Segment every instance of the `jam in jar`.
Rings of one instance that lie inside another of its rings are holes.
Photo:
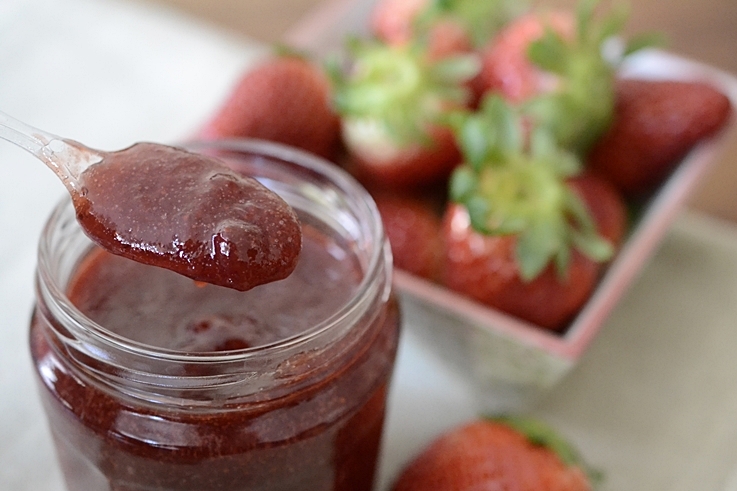
[[[219,157],[237,171],[255,177],[286,200],[298,214],[302,227],[302,249],[296,269],[288,278],[243,291],[197,282],[176,273],[110,254],[91,243],[81,231],[68,200],[58,206],[41,236],[37,277],[37,305],[31,322],[30,341],[42,399],[69,491],[189,490],[194,491],[368,491],[372,489],[384,418],[387,392],[397,347],[399,314],[391,288],[391,257],[376,208],[367,193],[341,170],[299,151],[266,142],[234,141],[192,144],[189,149]]]

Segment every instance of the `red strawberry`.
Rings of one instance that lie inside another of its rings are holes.
[[[334,103],[341,116],[343,140],[360,177],[391,186],[410,186],[426,184],[446,178],[459,160],[459,154],[451,133],[442,126],[449,111],[462,107],[469,99],[469,92],[462,84],[476,73],[477,64],[475,59],[463,56],[431,60],[419,45],[391,46],[377,42],[361,42],[357,40],[349,46],[352,57],[348,71],[333,65]]]
[[[518,248],[518,237],[514,235],[487,235],[475,231],[471,226],[466,208],[456,204],[449,207],[445,217],[443,230],[445,257],[443,268],[443,282],[448,288],[463,293],[473,299],[539,326],[553,330],[562,330],[591,294],[600,271],[598,264],[575,250],[570,253],[564,277],[559,274],[554,265],[550,264],[532,280],[523,279],[515,253]]]
[[[467,33],[460,24],[451,20],[440,20],[435,23],[427,36],[428,56],[432,59],[438,59],[449,56],[465,53],[469,53],[473,51],[473,44]]]
[[[322,72],[308,61],[299,57],[283,55],[269,59],[244,75],[238,82],[221,108],[201,131],[201,136],[207,138],[247,137],[264,139],[283,143],[301,148],[327,158],[332,158],[339,140],[339,119],[330,106],[329,82]]]
[[[627,230],[628,223],[627,218],[627,212],[622,195],[610,182],[589,172],[585,172],[580,175],[569,179],[567,183],[573,190],[582,202],[586,204],[591,217],[595,223],[599,235],[605,239],[617,249],[623,243]]]
[[[439,54],[470,50],[485,43],[498,29],[521,11],[527,2],[516,0],[380,0],[373,9],[370,22],[371,31],[378,38],[390,45],[404,45],[419,39],[429,43],[431,52]]]
[[[380,0],[374,7],[370,19],[370,27],[373,34],[386,43],[392,45],[402,45],[410,43],[415,37],[414,23],[419,14],[426,8],[430,0]]]
[[[413,43],[421,43],[425,48],[429,59],[435,60],[460,54],[476,52],[476,48],[486,43],[501,26],[523,9],[526,2],[514,0],[382,0],[375,5],[371,19],[371,29],[378,39],[392,46],[401,46]],[[481,97],[483,85],[479,74],[466,83],[472,94],[472,105],[476,105]]]
[[[726,124],[732,111],[729,99],[712,86],[698,82],[635,80],[618,80],[616,87],[616,104],[613,124],[592,150],[588,158],[588,163],[591,168],[613,182],[626,195],[640,195],[653,190],[670,172],[684,155],[699,141],[714,134]]]
[[[428,204],[418,199],[406,196],[401,196],[384,193],[374,193],[374,198],[382,218],[386,233],[392,249],[395,267],[415,275],[432,280],[437,277],[441,254],[440,219]]]
[[[574,449],[546,426],[536,421],[516,419],[485,419],[472,422],[451,430],[436,439],[403,470],[393,486],[392,491],[475,491],[488,490],[511,491],[590,491],[597,476],[587,469]]]
[[[369,122],[345,118],[343,125],[344,142],[351,155],[351,161],[346,164],[350,171],[359,179],[366,182],[393,188],[408,188],[440,181],[448,177],[452,170],[460,162],[460,155],[451,129],[436,125],[428,125],[423,135],[413,142],[397,143],[382,129]]]
[[[591,294],[602,268],[621,241],[626,222],[625,208],[620,197],[610,186],[593,176],[580,174],[580,163],[574,155],[557,147],[545,129],[534,129],[527,144],[520,122],[500,99],[493,98],[484,102],[483,112],[466,120],[459,131],[467,163],[455,170],[451,183],[451,198],[456,202],[448,207],[443,224],[444,252],[442,280],[445,285],[476,300],[548,329],[562,330]],[[485,138],[477,138],[480,129]]]
[[[512,102],[519,102],[539,94],[557,89],[560,83],[558,78],[534,64],[528,55],[529,46],[544,35],[547,29],[551,29],[563,38],[569,40],[573,37],[575,28],[573,16],[568,12],[557,12],[543,13],[537,12],[524,15],[513,21],[500,32],[484,50],[481,75],[485,89],[501,94]]]
[[[487,91],[498,93],[515,104],[520,104],[526,116],[537,124],[548,126],[562,145],[580,154],[586,152],[610,124],[614,105],[614,83],[616,64],[604,57],[603,44],[621,29],[625,18],[620,10],[599,19],[596,15],[597,0],[581,0],[575,16],[568,12],[532,13],[521,17],[508,25],[483,52],[481,78]],[[643,40],[637,39],[628,43],[623,53],[628,54],[642,46]]]

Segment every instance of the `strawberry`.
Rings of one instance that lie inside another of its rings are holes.
[[[339,119],[330,106],[329,82],[320,69],[305,59],[292,55],[278,55],[270,58],[246,73],[238,82],[220,109],[201,131],[200,136],[204,138],[219,138],[238,137],[259,138],[283,143],[304,149],[327,158],[333,158],[339,139]]]
[[[631,196],[642,195],[651,191],[669,174],[683,156],[699,141],[714,134],[726,124],[732,111],[729,99],[712,86],[699,82],[640,80],[629,80],[617,81],[615,115],[613,124],[592,150],[588,158],[588,166],[613,182],[624,194]]]
[[[426,43],[429,55],[435,59],[462,53],[477,52],[501,27],[526,9],[527,2],[523,0],[431,0],[428,5],[417,17],[415,27],[418,37]],[[476,107],[481,99],[484,91],[484,86],[480,72],[466,83],[472,95],[471,106]]]
[[[381,0],[375,5],[370,22],[371,31],[378,39],[392,46],[400,46],[418,42],[424,45],[429,58],[434,60],[465,53],[474,53],[482,45],[505,23],[522,11],[527,2],[518,0]],[[471,105],[475,106],[481,98],[483,90],[483,84],[479,74],[467,81],[466,85],[472,94]]]
[[[412,196],[384,193],[372,193],[383,221],[386,234],[392,249],[394,264],[397,268],[418,276],[433,280],[437,277],[441,254],[440,225],[440,218],[428,203]]]
[[[443,223],[444,254],[441,281],[449,288],[467,295],[471,298],[548,329],[561,330],[591,294],[603,266],[613,254],[622,238],[626,223],[625,207],[618,193],[594,176],[581,174],[582,165],[576,155],[558,147],[546,127],[534,128],[527,137],[519,116],[497,96],[485,99],[480,113],[467,117],[458,125],[459,137],[467,161],[453,173],[450,189],[452,203],[447,209]]]
[[[596,225],[598,234],[614,246],[615,251],[623,242],[627,232],[627,212],[623,197],[619,191],[608,181],[590,172],[585,171],[578,176],[569,179],[567,183],[583,202],[587,205],[592,218]]]
[[[534,12],[522,16],[508,24],[484,49],[483,54],[481,76],[485,89],[501,94],[511,102],[523,101],[541,93],[557,89],[559,82],[557,78],[541,69],[529,58],[528,53],[531,44],[543,37],[548,28],[564,39],[569,40],[574,37],[574,18],[569,12],[552,12],[548,13]]]
[[[535,12],[520,17],[502,30],[483,51],[481,77],[485,90],[501,94],[511,102],[522,105],[524,113],[537,124],[549,126],[561,144],[583,154],[600,136],[610,123],[614,105],[614,81],[617,64],[604,57],[604,43],[622,28],[625,18],[624,12],[617,11],[598,20],[595,15],[597,0],[581,0],[575,16],[569,12]],[[625,56],[649,42],[648,38],[642,37],[630,41],[622,52]]]
[[[415,35],[414,26],[415,21],[418,16],[427,6],[431,0],[380,0],[374,7],[371,13],[369,23],[371,31],[376,37],[390,45],[401,45],[408,44],[413,40]]]
[[[448,431],[438,437],[404,468],[392,487],[392,491],[479,491],[483,490],[554,491],[590,491],[600,476],[585,465],[577,451],[546,425],[536,420],[519,418],[497,418],[476,420]]]
[[[382,185],[396,190],[419,187],[445,180],[461,159],[452,131],[439,125],[428,125],[423,134],[418,137],[416,141],[406,141],[398,142],[385,130],[372,122],[350,119],[343,122],[343,139],[352,156],[344,166],[360,180],[377,186]]]
[[[521,11],[527,2],[516,0],[381,0],[374,6],[370,20],[371,32],[378,38],[391,45],[401,45],[410,43],[418,39],[422,39],[431,45],[430,52],[447,53],[470,50],[485,43],[498,29]]]
[[[460,157],[451,131],[443,126],[448,111],[461,107],[468,102],[469,94],[463,83],[474,75],[477,69],[476,59],[466,56],[449,57],[438,60],[430,60],[423,49],[415,44],[397,47],[374,41],[363,42],[356,40],[349,46],[351,59],[346,72],[334,63],[331,70],[334,87],[333,101],[341,117],[343,141],[350,155],[356,174],[361,178],[396,187],[426,184],[446,178],[458,162]]]

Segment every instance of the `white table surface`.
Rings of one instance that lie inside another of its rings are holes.
[[[578,368],[534,411],[573,438],[589,459],[608,474],[604,490],[737,490],[737,232],[725,224],[690,215],[681,218],[643,274],[616,309]],[[41,128],[108,151],[142,140],[176,142],[190,135],[222,99],[236,77],[264,51],[246,39],[234,38],[169,11],[121,0],[1,0],[0,5],[0,110]],[[41,408],[37,399],[27,347],[27,326],[33,300],[33,280],[37,238],[50,209],[66,192],[50,171],[28,154],[0,141],[3,177],[0,181],[0,356],[0,490],[62,491],[63,487]],[[442,430],[476,415],[468,387],[415,344],[410,332],[404,332],[391,396],[381,475],[382,490],[405,461]]]
[[[168,11],[130,2],[110,0],[1,0],[0,5],[0,110],[32,125],[104,150],[115,150],[141,140],[175,142],[191,134],[220,101],[234,79],[256,55],[258,46],[243,39],[235,39]],[[63,489],[33,382],[27,343],[27,327],[33,299],[36,244],[42,226],[52,206],[66,194],[63,185],[39,160],[0,140],[0,231],[0,318],[3,324],[0,332],[0,491],[26,490],[41,491]]]

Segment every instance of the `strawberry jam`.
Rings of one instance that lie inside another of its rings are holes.
[[[281,198],[254,179],[236,173],[219,160],[172,147],[149,143],[140,143],[120,151],[106,154],[103,160],[84,171],[79,178],[83,190],[73,197],[78,220],[87,234],[108,251],[145,263],[167,268],[196,280],[243,290],[288,276],[295,266],[301,243],[299,223],[292,209]]]
[[[39,252],[38,301],[31,325],[31,352],[36,365],[44,406],[69,491],[131,491],[135,490],[194,491],[371,491],[383,425],[388,384],[397,346],[399,315],[391,289],[391,260],[377,213],[364,191],[339,171],[282,147],[239,144],[229,149],[226,159],[250,175],[259,175],[296,209],[302,228],[303,246],[295,270],[288,278],[243,291],[197,282],[173,272],[108,253],[90,242],[78,226],[70,203],[60,204],[43,233]]]
[[[305,258],[288,278],[245,292],[207,284],[199,284],[186,277],[165,269],[149,267],[138,262],[96,250],[87,256],[68,286],[67,294],[71,302],[89,318],[109,330],[130,340],[152,346],[191,353],[258,347],[292,337],[306,331],[318,323],[328,314],[336,311],[354,295],[361,276],[354,258],[342,256],[338,244],[328,243],[310,227],[305,227]],[[152,326],[144,330],[140,326]]]

